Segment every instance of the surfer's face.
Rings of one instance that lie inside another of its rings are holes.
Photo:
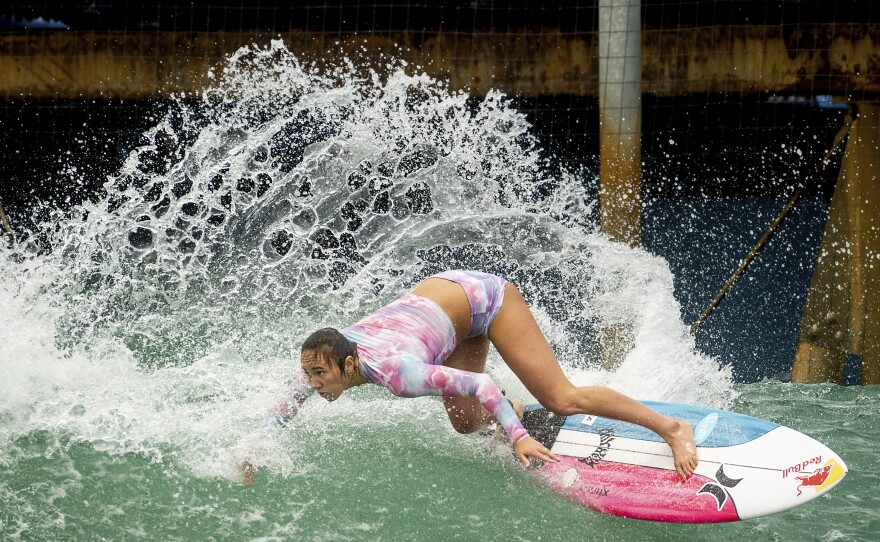
[[[341,395],[345,388],[341,372],[337,364],[331,360],[325,359],[315,351],[311,350],[302,351],[301,364],[303,369],[309,378],[310,384],[320,396],[329,401],[333,401]]]

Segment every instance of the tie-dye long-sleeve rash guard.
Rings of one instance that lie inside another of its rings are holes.
[[[446,313],[432,301],[409,293],[402,298],[372,313],[359,322],[342,330],[342,334],[357,344],[361,372],[369,382],[384,386],[397,396],[414,397],[430,395],[452,397],[475,397],[505,430],[513,443],[529,436],[513,409],[491,377],[485,374],[459,370],[441,365],[456,347],[454,326]],[[299,379],[292,384],[288,399],[276,407],[274,419],[281,422],[295,415],[302,403],[312,391],[306,376],[303,372]]]

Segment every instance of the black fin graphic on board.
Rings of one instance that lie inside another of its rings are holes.
[[[727,488],[732,488],[739,484],[742,480],[742,478],[738,479],[733,479],[728,477],[724,472],[722,464],[716,473],[716,479],[719,484]]]
[[[718,505],[718,511],[721,511],[727,499],[727,493],[722,487],[713,483],[706,483],[697,493],[697,495],[704,493],[707,493],[716,498]]]

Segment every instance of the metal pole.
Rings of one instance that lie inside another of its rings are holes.
[[[639,0],[599,0],[599,97],[600,119],[600,228],[614,240],[639,246],[641,234],[641,152],[640,143],[641,119],[641,5]]]
[[[639,0],[599,0],[599,78],[600,138],[600,228],[613,240],[635,246],[640,245],[641,235],[641,68],[641,6]],[[634,339],[632,327],[625,324],[612,324],[600,328],[600,339],[603,367],[607,370],[615,370],[633,347]]]

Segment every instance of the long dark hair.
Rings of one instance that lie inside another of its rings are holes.
[[[308,336],[302,345],[301,351],[315,351],[318,357],[329,362],[332,360],[337,364],[341,372],[344,372],[344,361],[349,355],[357,360],[357,344],[349,340],[335,328],[328,327],[317,330]]]

